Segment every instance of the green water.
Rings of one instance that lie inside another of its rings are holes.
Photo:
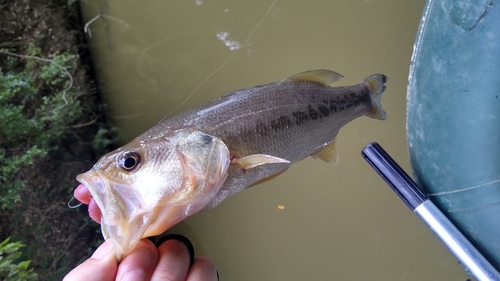
[[[197,214],[174,227],[171,231],[186,235],[193,241],[198,255],[208,256],[216,263],[222,280],[463,280],[469,278],[457,261],[417,216],[410,211],[360,156],[361,149],[370,142],[378,141],[405,170],[410,171],[405,135],[406,89],[410,59],[417,28],[425,1],[354,0],[334,1],[217,1],[213,0],[171,1],[81,1],[86,21],[102,15],[89,25],[92,37],[88,37],[101,91],[107,105],[107,117],[120,131],[124,143],[154,125],[192,94],[176,113],[236,89],[272,82],[306,70],[325,68],[339,72],[346,77],[338,85],[353,85],[372,73],[384,73],[390,78],[382,102],[389,119],[384,122],[367,118],[357,119],[341,130],[337,142],[341,160],[337,166],[308,158],[291,167],[286,173],[270,182],[251,188],[229,199],[214,209]]]

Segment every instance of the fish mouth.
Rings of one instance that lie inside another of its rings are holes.
[[[102,196],[98,196],[98,194],[104,194],[103,181],[97,177],[84,174],[77,175],[77,181],[81,183],[74,192],[74,196],[83,203],[88,205],[89,210],[89,214],[92,219],[98,223],[101,223],[102,214],[101,210],[103,210],[102,200]]]
[[[142,237],[150,223],[150,216],[147,211],[136,207],[141,206],[140,201],[132,192],[128,192],[130,188],[129,184],[119,183],[111,183],[99,173],[89,172],[77,176],[77,180],[89,190],[95,203],[99,209],[102,215],[100,221],[102,233],[106,240],[111,239],[114,247],[117,260],[121,260],[127,253],[128,255]]]
[[[102,178],[99,174],[92,174],[88,172],[87,173],[78,175],[76,180],[81,183],[85,188],[87,188],[91,195],[90,199],[86,202],[82,202],[89,205],[89,213],[92,218],[98,223],[102,223],[103,218],[101,214],[106,214],[107,204],[105,204],[107,200],[107,193],[110,189],[109,185],[106,179]],[[117,213],[113,221],[120,221],[119,213]],[[94,210],[97,206],[98,211]],[[81,188],[80,185],[77,189]],[[99,213],[96,216],[95,213]],[[110,219],[108,215],[108,221]]]

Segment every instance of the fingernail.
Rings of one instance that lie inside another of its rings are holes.
[[[98,247],[98,248],[94,253],[92,256],[92,258],[98,259],[102,259],[110,255],[113,251],[113,247],[111,242],[110,241],[106,241]]]
[[[122,281],[141,281],[146,280],[146,277],[144,273],[140,270],[131,270],[130,272],[129,270],[121,280]]]
[[[194,248],[190,240],[186,237],[182,235],[178,234],[170,234],[162,237],[157,241],[156,246],[158,247],[163,243],[169,240],[177,240],[181,242],[186,245],[187,248],[190,256],[190,266],[192,266],[194,262]]]

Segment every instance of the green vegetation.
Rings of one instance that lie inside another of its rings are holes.
[[[22,69],[15,69],[20,65],[17,57],[8,56],[5,69],[0,68],[0,126],[2,130],[0,134],[0,167],[2,167],[0,177],[0,209],[12,209],[14,204],[20,201],[20,192],[25,185],[25,180],[20,174],[23,166],[34,164],[36,159],[45,157],[49,151],[56,149],[59,142],[63,136],[69,132],[71,126],[82,114],[82,109],[79,105],[78,95],[69,88],[70,80],[66,68],[72,68],[75,64],[75,55],[64,53],[53,57],[54,63],[50,63],[29,59]],[[30,45],[28,49],[28,56],[39,56],[41,50]],[[52,91],[45,93],[38,90],[41,83],[45,84]]]
[[[21,255],[20,248],[26,246],[19,242],[9,243],[10,239],[9,237],[0,243],[0,279],[7,281],[27,281],[38,280],[38,275],[33,272],[33,268],[28,269],[30,261],[22,261],[17,264],[15,262]]]
[[[98,225],[90,220],[85,207],[70,209],[67,205],[77,184],[74,176],[89,169],[99,156],[111,148],[110,130],[106,126],[99,97],[88,71],[90,67],[86,61],[82,36],[74,3],[69,6],[67,0],[26,0],[6,2],[0,10],[0,241],[5,241],[0,244],[0,280],[36,280],[61,280],[65,274],[88,257],[102,240]],[[9,236],[12,241],[20,241],[9,244]]]

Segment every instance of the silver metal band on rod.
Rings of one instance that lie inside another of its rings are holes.
[[[361,154],[365,159],[389,185],[395,192],[407,205],[411,210],[418,214],[431,229],[451,251],[468,271],[473,276],[481,281],[500,281],[500,274],[451,222],[434,204],[428,197],[392,158],[376,143],[371,143],[364,148]]]
[[[500,276],[498,272],[466,238],[430,200],[427,200],[416,208],[414,212],[418,214],[431,229],[449,249],[455,256],[466,268],[470,274],[479,280],[500,280]]]

